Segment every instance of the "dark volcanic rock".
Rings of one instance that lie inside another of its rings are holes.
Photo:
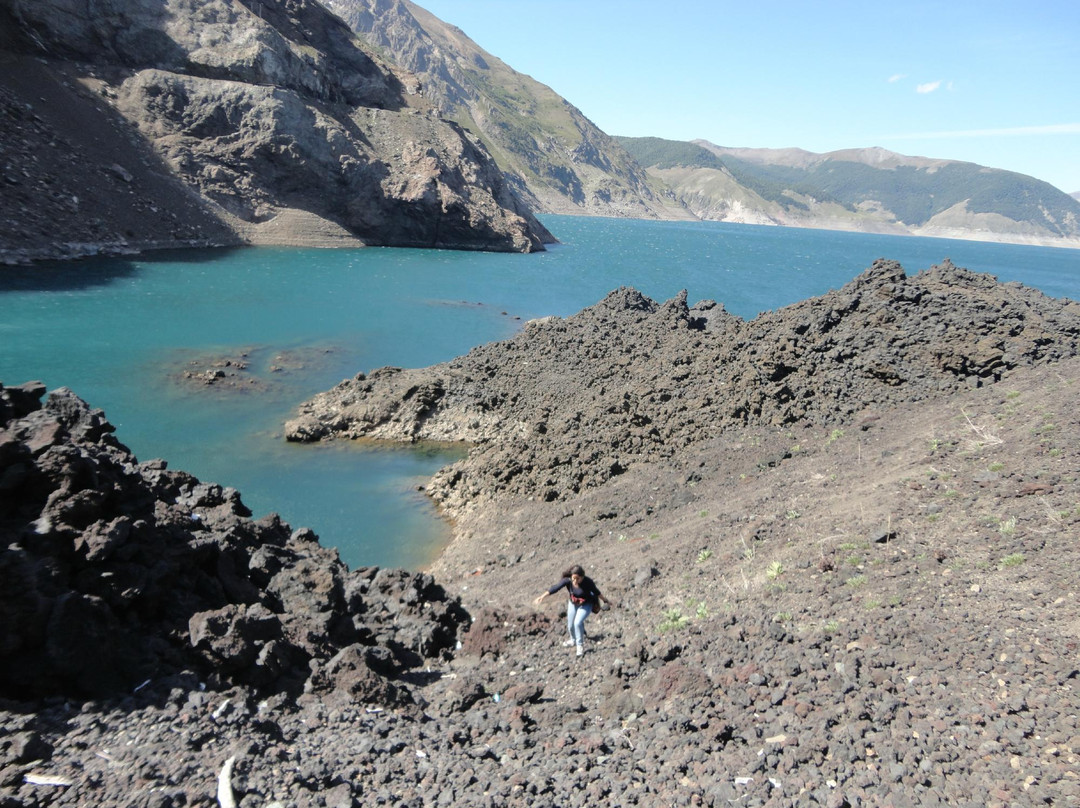
[[[392,678],[451,649],[464,614],[428,576],[372,570],[348,571],[334,551],[321,547],[309,530],[292,531],[274,515],[254,522],[236,491],[202,483],[185,473],[168,471],[162,460],[140,464],[114,437],[108,420],[65,389],[52,392],[41,406],[41,385],[0,389],[0,534],[5,548],[0,558],[0,641],[4,662],[0,670],[0,694],[13,699],[61,694],[107,696],[180,671],[191,670],[220,688],[240,681],[267,690],[299,691],[312,671],[347,648],[377,646],[387,652],[379,675]]]
[[[553,318],[528,323],[519,335],[505,342],[482,346],[455,360],[423,370],[381,369],[342,384],[302,405],[296,418],[285,426],[289,440],[314,440],[337,436],[405,440],[459,440],[480,444],[467,458],[440,473],[430,491],[449,508],[504,492],[560,501],[619,476],[633,465],[670,457],[689,446],[746,425],[831,425],[869,408],[921,401],[998,380],[1010,370],[1072,356],[1080,339],[1080,306],[945,264],[909,278],[897,262],[881,260],[840,290],[744,321],[708,300],[689,308],[685,293],[661,306],[632,289],[618,289],[596,305],[564,320]]]
[[[1075,560],[1080,496],[1075,305],[946,267],[910,279],[884,263],[841,291],[744,324],[713,304],[655,303],[624,289],[579,316],[529,326],[521,336],[429,372],[383,370],[355,383],[362,423],[407,437],[430,429],[476,431],[478,470],[503,484],[456,511],[454,541],[429,572],[346,568],[306,530],[291,531],[273,516],[252,522],[237,493],[129,456],[102,415],[63,390],[41,404],[39,383],[0,392],[0,803],[140,806],[251,805],[561,806],[566,805],[1074,805],[1080,798],[1080,721],[1076,708],[1080,614]],[[584,656],[564,647],[563,602],[532,603],[569,563],[581,562],[615,606],[589,619]],[[603,453],[583,463],[578,455],[621,437],[651,411],[656,434],[614,475]],[[565,467],[585,471],[579,491],[548,501],[536,494]],[[730,396],[704,373],[710,360],[714,376],[751,378]],[[534,397],[550,409],[543,421],[514,422]],[[572,424],[557,398],[580,408],[583,428]],[[549,454],[565,461],[538,472],[530,465]],[[715,335],[742,339],[740,351],[725,351]],[[497,453],[502,439],[519,448],[513,458]],[[733,402],[761,401],[737,414]],[[786,382],[796,398],[774,394]]]

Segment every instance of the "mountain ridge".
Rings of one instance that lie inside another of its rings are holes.
[[[484,142],[516,191],[537,212],[649,218],[689,218],[688,214],[637,165],[614,139],[599,129],[573,104],[533,78],[519,72],[475,43],[462,30],[443,21],[409,0],[326,0],[325,5],[343,18],[357,34],[422,80],[422,94],[435,105],[441,115],[459,123]]]
[[[1080,203],[1049,184],[1025,175],[961,161],[903,155],[877,147],[841,150],[819,154],[800,149],[727,148],[703,140],[673,141],[657,138],[617,138],[654,176],[666,182],[678,198],[701,219],[996,241],[1080,248]]]

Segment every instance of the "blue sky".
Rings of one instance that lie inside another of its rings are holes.
[[[420,0],[419,5],[460,28],[489,53],[556,90],[608,134],[688,140],[702,138],[724,146],[799,147],[816,152],[877,145],[904,154],[964,160],[1032,175],[1068,192],[1080,191],[1080,0],[905,2],[759,0],[755,3],[693,0]]]

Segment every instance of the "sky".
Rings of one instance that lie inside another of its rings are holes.
[[[816,153],[874,145],[904,154],[966,161],[1032,175],[1068,193],[1080,191],[1080,0],[999,0],[881,3],[841,0],[759,0],[752,2],[708,0],[416,0],[420,6],[461,29],[481,47],[514,68],[553,88],[608,134],[685,140],[704,139],[726,147],[802,148]]]

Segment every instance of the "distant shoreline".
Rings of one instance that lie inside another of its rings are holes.
[[[130,258],[160,251],[272,246],[317,249],[356,249],[368,246],[360,240],[337,233],[322,232],[311,228],[293,228],[286,226],[264,231],[255,228],[234,240],[216,239],[177,242],[159,241],[141,243],[91,242],[56,243],[36,248],[0,249],[0,266],[31,266],[35,264],[80,260],[88,258]],[[951,232],[916,232],[902,231],[884,234],[920,238],[935,238],[987,243],[1080,250],[1080,239],[1050,239],[999,233],[973,234],[967,231],[959,230]],[[803,224],[797,225],[732,222],[731,223],[773,228],[800,229],[842,233],[864,233],[870,235],[884,235],[876,231],[841,228],[815,227]],[[574,213],[542,214],[599,218],[632,219],[639,221],[658,221],[633,217],[606,217]],[[696,219],[702,223],[729,223],[716,220]]]

